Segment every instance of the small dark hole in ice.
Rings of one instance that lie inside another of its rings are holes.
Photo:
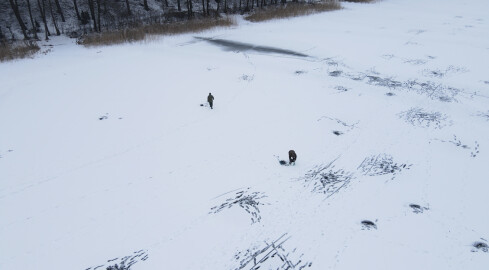
[[[343,132],[339,131],[333,131],[333,135],[334,134],[338,136],[343,134]]]
[[[374,228],[376,229],[377,227],[375,223],[369,220],[364,220],[361,222],[364,227],[370,229],[370,228]]]
[[[387,96],[394,96],[395,94],[391,92],[386,93]]]
[[[480,249],[486,252],[487,252],[489,247],[486,243],[480,242],[475,242],[473,245],[475,248]]]
[[[439,100],[443,102],[450,102],[453,100],[449,97],[445,96],[441,96],[440,98],[439,96]]]
[[[343,72],[344,71],[338,70],[330,72],[329,71],[329,75],[335,77],[336,77],[340,76]]]

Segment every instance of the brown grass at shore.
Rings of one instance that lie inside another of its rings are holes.
[[[34,42],[25,41],[25,42],[11,44],[5,43],[0,43],[0,62],[2,62],[16,59],[20,59],[28,57],[34,54],[40,50],[40,47]]]
[[[342,0],[340,1],[346,2],[361,3],[371,3],[379,1],[380,0]]]
[[[79,44],[86,46],[104,46],[132,42],[143,41],[150,35],[175,35],[185,33],[196,33],[218,27],[229,27],[236,24],[235,20],[225,17],[227,18],[191,20],[179,23],[158,24],[150,25],[144,25],[126,29],[99,33],[85,36],[79,40]]]
[[[317,13],[336,10],[341,9],[341,4],[337,1],[331,0],[333,1],[327,1],[316,3],[288,3],[287,5],[279,6],[271,6],[266,8],[262,10],[259,10],[248,16],[244,19],[254,22],[258,22],[270,20],[301,16]]]

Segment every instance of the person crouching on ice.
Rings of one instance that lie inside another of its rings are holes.
[[[294,164],[295,166],[295,162],[297,158],[297,155],[294,150],[291,150],[288,152],[289,156],[289,163],[290,165]]]

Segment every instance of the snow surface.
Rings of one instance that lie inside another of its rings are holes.
[[[489,3],[485,0],[387,0],[372,4],[343,3],[346,9],[304,17],[255,24],[242,21],[233,29],[220,29],[199,34],[159,38],[143,43],[84,49],[68,39],[53,39],[36,58],[0,64],[0,269],[105,269],[123,261],[133,269],[380,269],[486,269],[489,265],[488,243],[489,137]],[[199,39],[193,36],[237,42],[299,52],[308,57],[239,48]],[[275,155],[284,160],[290,148],[299,154],[296,166],[280,166]],[[203,106],[209,91],[215,96],[214,110]]]

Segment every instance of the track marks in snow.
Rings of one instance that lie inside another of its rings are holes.
[[[224,210],[237,206],[245,210],[249,214],[251,215],[251,220],[252,224],[260,222],[262,217],[261,216],[259,206],[266,204],[261,201],[268,196],[261,192],[250,192],[250,187],[245,190],[236,192],[232,197],[228,198],[225,202],[220,205],[211,208],[210,214],[216,214]]]
[[[436,69],[432,70],[428,69],[421,70],[421,74],[426,77],[439,78],[441,78],[454,75],[468,72],[467,68],[462,67],[458,67],[450,65],[446,68],[442,70],[443,69]]]
[[[6,151],[0,151],[0,159],[1,159],[5,156],[14,151],[15,150],[10,149]]]
[[[353,71],[343,63],[332,60],[334,64],[328,65],[328,69],[327,73],[330,77],[341,78],[346,78],[354,81],[363,82],[366,84],[386,88],[390,90],[400,90],[426,96],[433,100],[438,100],[444,102],[454,102],[458,101],[456,97],[464,91],[461,89],[444,84],[437,81],[445,77],[457,74],[468,72],[466,68],[462,67],[458,67],[451,65],[444,69],[424,69],[419,72],[426,77],[432,78],[436,81],[414,79],[400,80],[396,79],[396,76],[382,75],[373,68],[364,72]],[[427,56],[427,59],[403,59],[403,62],[412,65],[423,65],[436,57],[431,56]],[[393,54],[388,54],[380,56],[388,61],[396,57]]]
[[[328,116],[322,116],[316,121],[321,121],[326,120],[335,125],[336,125],[335,129],[331,132],[336,135],[339,136],[345,133],[349,132],[357,127],[359,121],[358,121],[354,123],[350,124],[341,120],[337,118],[333,118]]]
[[[470,155],[471,157],[475,157],[479,154],[480,150],[479,151],[480,146],[478,142],[476,141],[475,141],[473,146],[469,146],[469,145],[464,143],[455,135],[453,135],[453,139],[448,141],[435,139],[436,140],[437,140],[444,143],[449,143],[459,148],[466,150],[471,150]]]
[[[485,112],[483,112],[481,111],[476,114],[478,116],[483,118],[487,121],[489,121],[489,110]]]

